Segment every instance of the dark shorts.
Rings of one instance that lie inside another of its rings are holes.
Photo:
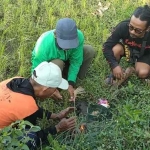
[[[150,54],[146,54],[148,55],[144,55],[136,60],[138,61],[136,62],[142,62],[147,64],[150,65]]]
[[[38,137],[36,132],[28,132],[28,130],[26,131],[29,133],[25,133],[24,137],[22,137],[22,136],[17,139],[19,140],[20,142],[22,138],[30,138],[28,142],[26,144],[30,150],[37,150],[38,146],[40,145],[40,141],[39,137]]]
[[[150,65],[150,53],[146,53],[142,56],[140,58],[140,52],[132,48],[127,45],[123,44],[121,40],[119,43],[120,44],[124,47],[124,57],[126,57],[126,60],[131,63],[135,64],[136,62],[140,62],[145,63],[149,65]]]

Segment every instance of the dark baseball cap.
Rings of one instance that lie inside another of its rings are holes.
[[[58,21],[56,25],[56,36],[57,42],[60,48],[65,49],[69,49],[78,47],[79,43],[77,31],[77,27],[75,21],[72,19],[68,18],[64,18],[59,20]]]

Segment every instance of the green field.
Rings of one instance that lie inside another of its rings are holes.
[[[146,83],[134,76],[133,76],[120,88],[105,87],[104,80],[109,73],[110,69],[102,53],[102,45],[110,34],[112,28],[122,20],[129,18],[135,8],[146,3],[150,0],[101,0],[102,6],[108,6],[108,2],[110,5],[106,11],[104,11],[102,16],[99,14],[94,15],[97,9],[101,9],[98,4],[100,0],[66,0],[62,1],[54,0],[0,0],[0,61],[1,59],[0,68],[0,81],[15,76],[20,76],[29,77],[31,69],[31,53],[38,37],[44,32],[55,28],[57,20],[64,17],[69,17],[75,20],[79,29],[84,32],[85,40],[85,44],[89,44],[93,46],[97,52],[97,54],[92,63],[88,71],[87,76],[84,80],[78,81],[77,86],[82,86],[86,91],[85,98],[92,103],[96,103],[99,98],[106,98],[111,105],[115,106],[112,110],[113,116],[112,120],[102,122],[89,126],[89,133],[78,135],[74,139],[68,138],[67,132],[54,137],[50,142],[52,144],[44,145],[38,149],[67,150],[150,150],[150,130],[149,126],[150,118],[150,94],[149,87]],[[68,98],[67,92],[63,90],[64,99],[60,102],[56,102],[50,99],[38,104],[41,105],[46,109],[57,112],[62,109],[68,107],[70,104]],[[37,123],[42,127],[47,127],[49,123],[43,119]],[[125,68],[127,64],[123,58],[121,63]],[[80,123],[81,119],[77,122]]]

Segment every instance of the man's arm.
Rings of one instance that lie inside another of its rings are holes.
[[[75,49],[73,49],[71,55],[69,59],[70,63],[68,74],[68,80],[69,84],[74,86],[74,85],[76,81],[77,76],[80,68],[83,61],[83,51],[84,37],[82,32],[80,31],[79,30],[80,37],[79,42],[80,40],[80,45]]]
[[[72,55],[70,59],[70,64],[68,74],[68,80],[69,84],[74,82],[75,84],[77,76],[77,75],[81,66],[81,65],[83,61],[83,44],[81,44],[73,53],[72,51]]]
[[[51,119],[59,119],[60,121],[57,125],[48,127],[49,128],[43,129],[37,132],[39,138],[46,139],[48,134],[50,133],[51,134],[55,134],[59,132],[64,131],[75,126],[75,117],[68,118],[64,118],[70,113],[74,110],[74,107],[69,107],[56,114],[54,113],[52,113],[48,111],[41,108],[37,109],[39,110],[37,111],[33,114],[23,119],[28,121],[34,125],[36,124],[37,117],[38,118],[43,118],[44,114],[45,116],[48,120]]]
[[[67,118],[63,118],[57,125],[50,127],[47,128],[39,131],[37,132],[38,138],[42,139],[42,141],[46,140],[46,139],[48,135],[48,134],[52,134],[53,135],[58,133],[64,131],[75,128],[76,122],[76,117],[73,117],[66,119]]]
[[[116,59],[112,50],[112,49],[115,45],[119,43],[119,40],[123,38],[124,34],[125,31],[126,33],[127,27],[123,24],[125,23],[121,23],[117,25],[111,35],[103,45],[103,53],[110,66],[112,69],[116,67],[117,65],[118,67],[118,63]]]
[[[36,123],[37,118],[43,118],[44,114],[47,120],[51,119],[56,120],[54,119],[59,119],[60,120],[66,117],[67,117],[68,114],[74,111],[75,108],[73,107],[69,107],[63,110],[58,113],[54,113],[50,112],[49,111],[44,109],[40,107],[39,108],[36,112],[29,116],[23,119],[28,121],[35,125]]]
[[[32,60],[31,58],[32,66],[32,70],[33,72],[34,68],[38,66],[41,62],[46,61],[48,61],[52,58],[49,58],[53,55],[51,55],[52,51],[50,51],[50,47],[52,50],[51,46],[52,48],[51,42],[52,44],[53,36],[52,38],[53,34],[54,33],[50,33],[53,31],[50,31],[43,33],[39,38],[36,43],[36,44],[32,53]]]
[[[36,112],[29,116],[23,119],[28,121],[31,122],[34,126],[36,124],[37,118],[43,118],[44,114],[46,118],[49,119],[51,118],[52,113],[46,110],[44,110],[44,109],[39,107],[39,108]]]

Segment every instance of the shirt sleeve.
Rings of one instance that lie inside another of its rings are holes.
[[[36,112],[29,116],[23,119],[26,120],[33,124],[34,126],[36,124],[37,118],[43,118],[44,114],[46,118],[49,119],[50,119],[50,117],[52,113],[46,110],[44,110],[44,109],[39,107],[39,108]]]
[[[103,53],[110,66],[112,69],[116,67],[117,65],[118,67],[118,63],[117,61],[112,50],[113,47],[118,43],[119,43],[119,40],[123,38],[123,34],[125,34],[122,32],[125,32],[127,28],[121,23],[117,25],[114,29],[114,30],[110,36],[107,40],[103,45]]]
[[[69,83],[73,83],[74,82],[75,84],[78,73],[83,61],[83,49],[84,37],[82,34],[82,40],[81,38],[80,45],[75,49],[73,49],[71,55],[69,59],[70,63],[68,74],[68,79]]]
[[[32,70],[33,72],[34,68],[38,66],[41,62],[46,61],[48,61],[52,58],[48,57],[51,55],[50,54],[51,51],[49,50],[51,46],[50,43],[50,41],[49,41],[51,38],[50,39],[48,33],[43,33],[45,34],[41,35],[37,41],[33,51],[32,54],[31,63],[32,61]]]

